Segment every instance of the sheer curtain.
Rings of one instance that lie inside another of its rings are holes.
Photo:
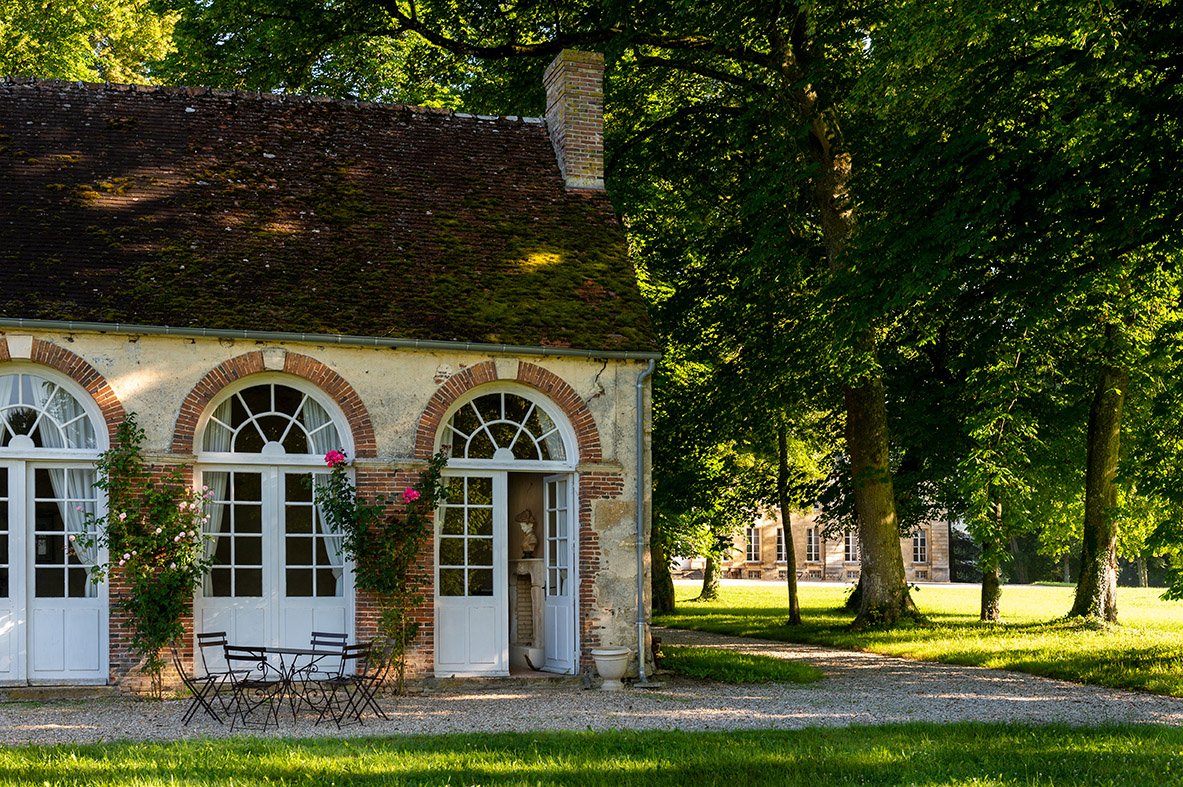
[[[306,396],[299,416],[307,432],[310,452],[322,455],[340,448],[338,431],[332,423],[331,416],[314,400]],[[342,534],[331,528],[318,506],[315,517],[318,531],[323,537],[326,549],[333,565],[332,569],[336,584],[336,596],[344,596],[344,563]],[[313,482],[316,483],[318,476],[313,473]]]
[[[206,558],[212,558],[215,554],[225,518],[226,497],[230,472],[206,472],[202,473],[203,483],[213,495],[205,506],[209,520],[205,525],[204,531],[207,537],[203,541],[203,553]],[[230,452],[233,435],[231,430],[211,421],[206,427],[203,444],[204,450],[214,452]],[[213,417],[222,423],[228,425],[231,417],[232,399],[228,399],[215,409]],[[204,592],[208,595],[212,593],[211,583],[211,574],[207,572],[204,581]]]
[[[18,379],[16,375],[2,375],[0,378],[0,444],[3,444],[5,439],[5,432],[8,432],[8,439],[11,439],[11,430],[8,429],[7,422],[3,417],[4,408],[13,403],[14,394],[18,389],[17,385]]]
[[[83,566],[87,574],[86,597],[97,597],[99,593],[98,585],[89,580],[98,561],[99,548],[95,540],[94,518],[97,514],[94,469],[70,468],[50,468],[48,472],[67,535],[73,534],[78,537],[71,544],[75,556]]]

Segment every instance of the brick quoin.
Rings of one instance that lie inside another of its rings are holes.
[[[603,567],[602,562],[603,555],[598,532],[594,529],[592,521],[592,501],[599,499],[619,499],[626,489],[623,475],[615,473],[585,473],[580,475],[579,520],[579,563],[580,577],[579,598],[581,614],[579,623],[582,648],[581,669],[589,669],[591,664],[589,653],[590,649],[601,645],[599,631],[592,626],[593,621],[590,612],[595,606],[594,582]]]
[[[377,444],[372,422],[365,404],[350,384],[337,373],[316,359],[298,353],[286,352],[283,372],[310,381],[328,395],[340,408],[348,423],[354,439],[354,458],[374,458],[377,453]],[[240,379],[266,371],[262,351],[254,351],[227,360],[210,370],[194,387],[181,405],[174,429],[172,452],[185,455],[194,453],[194,438],[199,419],[210,403],[228,385]]]

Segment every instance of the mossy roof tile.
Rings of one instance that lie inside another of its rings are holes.
[[[516,118],[485,119],[436,110],[179,88],[150,89],[38,81],[0,83],[0,317],[271,331],[288,331],[607,350],[652,350],[655,344],[621,228],[605,193],[565,190],[544,125]]]

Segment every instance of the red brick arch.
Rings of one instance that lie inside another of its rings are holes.
[[[32,342],[30,362],[55,369],[79,384],[91,397],[98,407],[108,431],[109,439],[113,442],[117,427],[126,417],[126,411],[106,379],[96,369],[80,356],[56,344],[34,337]],[[0,361],[11,360],[7,339],[0,337]]]
[[[602,458],[601,441],[594,417],[580,396],[565,380],[539,366],[521,360],[514,381],[546,395],[567,417],[576,435],[579,462],[599,462]],[[463,369],[452,376],[435,391],[420,417],[415,440],[415,458],[428,459],[434,450],[436,437],[444,416],[453,404],[474,388],[499,380],[496,365],[493,361],[485,361]]]
[[[329,396],[341,410],[348,423],[354,439],[355,458],[372,458],[376,456],[377,448],[373,425],[367,409],[354,388],[336,372],[316,359],[298,353],[286,352],[282,371],[312,383]],[[194,454],[195,431],[201,415],[217,395],[228,385],[242,378],[275,370],[266,369],[262,351],[253,351],[227,360],[210,370],[192,389],[182,404],[176,422],[172,444],[172,452],[182,454]]]

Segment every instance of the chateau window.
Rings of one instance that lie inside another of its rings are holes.
[[[918,528],[913,535],[913,562],[919,564],[924,564],[928,562],[928,555],[927,532],[924,528]]]
[[[806,562],[818,562],[820,559],[820,549],[819,536],[817,528],[812,527],[807,529],[806,534]]]
[[[844,555],[844,561],[848,563],[854,563],[860,561],[860,547],[857,533],[852,530],[846,532],[845,536]]]
[[[784,528],[778,527],[776,531],[777,538],[776,545],[776,562],[781,563],[786,562],[786,557],[784,537]]]
[[[760,555],[760,533],[758,528],[750,526],[747,530],[747,537],[746,560],[749,562],[759,562],[761,558]]]

